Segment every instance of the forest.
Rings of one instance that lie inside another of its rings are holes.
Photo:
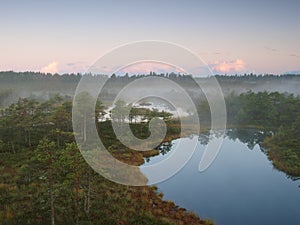
[[[227,117],[227,128],[249,128],[274,133],[264,139],[262,145],[266,150],[268,156],[276,168],[283,171],[289,175],[297,177],[300,177],[300,141],[299,137],[300,125],[300,97],[289,93],[269,92],[261,92],[255,93],[251,91],[237,95],[233,93],[225,97]],[[200,120],[200,123],[210,126],[210,113],[208,101],[203,101],[198,104],[198,112]]]
[[[90,77],[90,82],[94,82],[97,81],[98,77],[107,77],[107,75],[77,74],[47,74],[36,72],[24,72],[2,71],[0,74],[0,109],[17,101],[19,97],[26,98],[33,98],[39,100],[47,100],[58,93],[64,96],[74,97],[76,87],[83,75]],[[225,96],[229,95],[233,92],[237,94],[245,93],[250,90],[254,92],[261,92],[265,91],[272,92],[277,91],[281,93],[288,92],[296,95],[300,95],[299,84],[300,86],[300,75],[278,75],[266,74],[262,75],[250,74],[246,74],[242,75],[231,76],[223,75],[218,75],[214,76],[218,81]],[[141,74],[129,76],[125,74],[124,76],[117,76],[114,74],[110,76],[105,89],[105,99],[101,100],[104,103],[111,101],[121,88],[127,84],[137,79],[149,76],[165,77],[177,83],[189,92],[189,93],[194,99],[201,97],[197,85],[195,84],[195,80],[204,85],[212,78],[210,77],[193,78],[193,76],[173,73],[159,74],[151,72],[148,74]]]
[[[38,101],[30,99],[22,98],[1,111],[0,122],[0,150],[1,154],[0,165],[1,177],[0,181],[1,205],[0,218],[1,224],[99,224],[99,220],[103,224],[211,224],[211,221],[202,220],[196,215],[176,205],[172,202],[162,200],[162,194],[157,192],[156,187],[131,187],[117,184],[109,181],[93,171],[84,160],[75,143],[72,131],[71,111],[72,101],[57,95],[47,101]],[[110,121],[99,122],[99,129],[106,132],[99,132],[112,153],[117,158],[125,162],[138,165],[144,162],[144,157],[157,153],[157,151],[141,153],[124,148],[114,137]],[[138,131],[141,136],[147,136],[147,125],[141,124],[133,124],[133,129]],[[101,103],[98,108],[97,115],[101,114]]]
[[[237,96],[230,95],[226,98],[227,114],[228,122],[229,126],[240,127],[253,127],[267,131],[271,131],[275,134],[269,137],[264,140],[263,145],[266,149],[268,157],[272,160],[274,166],[292,176],[300,177],[300,141],[299,137],[300,127],[300,97],[292,94],[281,94],[277,92],[268,93],[264,92],[255,93],[251,92],[247,92]]]
[[[34,87],[34,82],[41,83],[45,82],[38,80],[48,79],[54,82],[65,80],[70,84],[70,92],[61,93],[58,89],[49,94],[47,98],[42,98],[36,95],[20,97],[15,101],[15,90],[1,87],[0,104],[0,215],[1,224],[100,224],[135,224],[213,224],[213,221],[200,219],[197,215],[178,206],[172,202],[163,200],[163,194],[158,192],[155,186],[133,187],[120,185],[109,181],[93,171],[84,160],[75,142],[72,124],[72,92],[81,75],[42,75],[29,72],[20,75],[11,71],[0,75],[0,80],[17,85],[27,81]],[[228,128],[253,128],[272,132],[264,139],[263,143],[266,153],[276,168],[294,177],[300,177],[300,143],[299,139],[300,131],[300,97],[291,93],[245,91],[241,93],[231,92],[225,96]],[[97,101],[96,107],[93,113],[99,136],[111,154],[120,160],[133,165],[142,165],[146,158],[158,154],[158,149],[144,152],[137,152],[123,146],[114,134],[110,120],[100,120],[104,116],[106,107],[101,101]],[[162,117],[167,125],[167,134],[164,141],[169,141],[180,136],[180,130],[179,121],[166,112],[159,112],[155,110],[144,110],[132,108],[128,120],[132,131],[138,138],[145,138],[149,136],[149,120],[154,117]],[[276,77],[272,76],[257,76],[251,75],[234,78],[222,76],[216,78],[231,83],[256,81],[287,80],[299,81],[299,76]],[[207,101],[196,101],[200,122],[205,125],[205,131],[209,130],[210,112]],[[123,120],[124,108],[129,107],[123,102],[119,102],[112,110],[116,111],[117,118],[111,120]],[[112,77],[113,82],[122,82],[126,79],[139,79]],[[171,76],[172,79],[189,80],[189,77]],[[144,122],[136,122],[137,115],[146,118]],[[89,132],[89,125],[83,132]],[[79,117],[84,117],[79,112]]]

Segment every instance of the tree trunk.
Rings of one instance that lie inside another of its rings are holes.
[[[75,178],[75,189],[76,193],[74,194],[76,194],[75,201],[75,224],[78,225],[79,219],[79,194],[78,196],[79,190],[79,182],[78,171],[76,171]]]
[[[86,132],[87,127],[86,122],[87,124],[86,119],[86,112],[84,112],[84,117],[83,132],[83,139],[84,137],[83,141],[85,142],[87,138],[86,139],[86,135],[87,137]]]
[[[15,147],[14,149],[14,144],[11,140],[11,145],[13,153],[16,154]]]
[[[56,137],[57,141],[56,139],[57,143],[57,147],[60,148],[60,142],[59,131],[57,131]]]
[[[91,184],[91,173],[89,169],[88,174],[88,188],[86,196],[85,194],[84,210],[85,214],[89,214],[90,204],[90,200]]]
[[[28,142],[30,148],[31,146],[31,134],[29,129],[28,131]]]
[[[50,200],[51,216],[51,225],[55,225],[55,217],[54,204],[53,187],[53,170],[52,163],[53,165],[52,157],[52,153],[50,153],[50,160],[49,177],[50,194]]]
[[[27,132],[25,127],[24,130],[24,139],[25,143],[28,143],[27,138]]]
[[[95,117],[96,131],[99,131],[99,123],[100,119],[99,116],[96,115]]]
[[[90,175],[91,177],[91,173],[89,170],[88,185],[88,191],[87,206],[87,210],[86,211],[88,215],[90,208],[90,202],[91,188],[91,179]]]

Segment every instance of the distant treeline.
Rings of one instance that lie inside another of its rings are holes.
[[[121,80],[123,81],[129,79],[129,80],[142,77],[151,76],[157,76],[164,77],[172,79],[187,80],[192,78],[194,76],[183,74],[178,73],[171,72],[173,73],[162,73],[158,74],[154,72],[151,72],[148,74],[129,75],[128,73],[121,75],[112,74],[111,76],[107,75],[99,75],[101,74],[93,75],[90,73],[85,74],[77,73],[57,74],[59,73],[52,74],[48,73],[34,72],[29,71],[25,72],[4,71],[0,71],[0,80],[3,81],[10,82],[33,81],[37,81],[58,80],[62,82],[64,81],[73,82],[78,82],[84,76],[89,76],[93,77],[100,76],[109,76],[113,80]],[[256,80],[276,80],[280,79],[283,80],[300,79],[300,74],[287,74],[283,75],[267,74],[257,74],[249,73],[251,74],[221,75],[217,74],[213,76],[222,81],[228,81],[237,80],[241,81]],[[206,79],[211,76],[207,74],[207,77],[202,77],[202,79]]]
[[[0,73],[0,108],[7,106],[14,102],[17,102],[19,98],[27,98],[46,101],[58,93],[64,96],[73,97],[77,86],[82,77],[88,77],[91,83],[96,83],[98,79],[104,77],[108,78],[108,75],[98,75],[74,73],[68,74],[48,74],[37,72],[22,72],[4,71]],[[287,92],[300,95],[300,89],[298,88],[300,84],[300,75],[275,75],[267,74],[263,75],[249,74],[231,76],[225,75],[215,75],[214,77],[218,80],[224,95],[227,96],[233,92],[236,94],[244,93],[250,90],[257,92],[261,92],[265,91],[272,92],[277,91],[282,93]],[[193,99],[201,98],[202,93],[195,81],[202,84],[203,86],[207,86],[209,80],[214,78],[208,76],[200,78],[189,75],[179,74],[174,73],[158,74],[151,72],[148,74],[132,75],[124,74],[123,76],[119,76],[112,74],[109,78],[104,88],[105,97],[103,100],[104,104],[111,101],[124,86],[137,79],[150,76],[163,77],[171,80],[177,83],[185,89]],[[150,87],[155,89],[157,87]]]

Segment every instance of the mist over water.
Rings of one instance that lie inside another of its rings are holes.
[[[15,82],[17,76],[21,76],[17,73],[9,72],[1,72],[0,77],[0,106],[7,106],[11,103],[16,102],[20,98],[30,98],[40,100],[46,100],[55,94],[59,94],[65,96],[73,97],[77,85],[82,75],[49,75],[37,74],[29,72],[26,75],[26,79],[22,80],[22,82]],[[296,95],[300,95],[300,76],[294,75],[285,76],[261,77],[257,78],[253,77],[241,76],[236,77],[232,76],[222,76],[217,78],[224,94],[226,96],[232,93],[239,94],[249,91],[258,92],[263,91],[272,92],[291,93]],[[125,87],[129,83],[138,78],[138,77],[119,77],[109,79],[102,91],[102,102],[108,106],[109,106],[121,89]],[[171,78],[186,90],[193,100],[205,99],[205,95],[194,81],[188,77]],[[182,96],[174,90],[166,88],[166,87],[158,82],[151,84],[151,91],[160,94],[166,95],[180,103]],[[214,93],[214,88],[209,86],[208,83],[209,78],[195,78],[206,88],[207,93]],[[134,96],[136,92],[143,92],[145,88],[149,88],[149,84],[146,82],[140,82],[138,87],[133,90],[132,95]],[[98,82],[97,78],[91,78],[91,82]]]

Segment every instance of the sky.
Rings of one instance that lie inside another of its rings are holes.
[[[0,71],[6,70],[23,71],[38,71],[54,73],[85,72],[97,59],[118,46],[137,41],[148,40],[159,40],[176,43],[189,49],[202,59],[214,73],[225,74],[235,74],[252,73],[263,74],[267,73],[280,74],[292,71],[300,71],[300,0],[253,0],[249,1],[239,0],[196,0],[178,1],[155,0],[149,1],[141,0],[113,1],[97,0],[73,1],[55,0],[48,1],[34,0],[0,0]],[[147,69],[152,69],[148,64]]]

